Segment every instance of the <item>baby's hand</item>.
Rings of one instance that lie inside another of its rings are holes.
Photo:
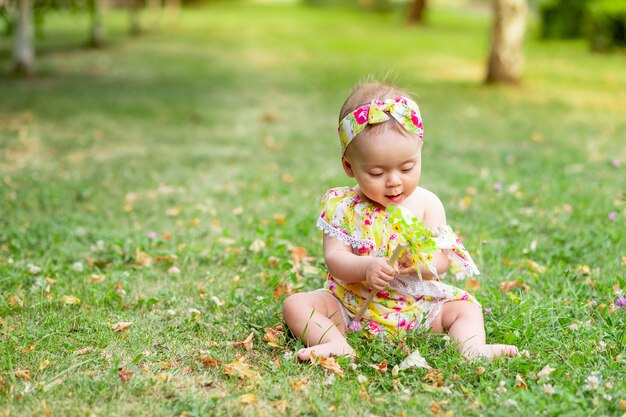
[[[416,273],[416,266],[412,259],[411,259],[409,251],[404,251],[403,256],[399,259],[398,264],[399,274],[407,274]]]
[[[389,264],[387,258],[371,257],[368,265],[366,269],[366,279],[369,287],[377,291],[381,291],[386,287],[387,283],[393,280],[398,271]]]

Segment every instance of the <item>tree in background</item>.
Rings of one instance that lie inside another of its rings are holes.
[[[91,23],[89,44],[91,47],[98,48],[104,46],[106,39],[106,33],[104,25],[103,12],[103,0],[88,0],[88,5]]]
[[[14,18],[12,27],[13,31],[13,43],[12,64],[14,72],[23,75],[30,75],[34,73],[35,62],[34,33],[33,0],[17,0],[17,4],[14,13]]]
[[[526,0],[494,0],[494,18],[491,49],[488,60],[486,80],[487,83],[499,83],[516,84],[521,80],[523,65],[523,44],[526,26],[526,18],[528,6]]]
[[[407,21],[408,24],[413,25],[420,25],[424,23],[424,16],[426,11],[427,5],[427,0],[413,0],[410,6]]]

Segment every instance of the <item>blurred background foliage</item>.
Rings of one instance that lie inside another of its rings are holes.
[[[541,24],[541,37],[547,39],[587,38],[591,48],[595,51],[605,51],[626,47],[626,1],[622,0],[548,0],[540,4],[539,12]]]

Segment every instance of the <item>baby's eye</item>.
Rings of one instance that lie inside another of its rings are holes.
[[[384,174],[381,172],[369,172],[369,175],[373,177],[380,177]]]
[[[404,172],[410,172],[414,167],[415,166],[412,166],[403,168],[402,169],[401,171]]]

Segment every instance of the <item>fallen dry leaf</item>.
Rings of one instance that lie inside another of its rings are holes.
[[[287,172],[283,173],[281,177],[282,181],[289,184],[293,183],[294,179],[294,177],[289,173],[285,173]]]
[[[127,383],[132,377],[135,373],[134,371],[128,371],[122,368],[119,368],[118,371],[118,377],[123,381],[121,382]]]
[[[50,361],[48,360],[45,360],[41,361],[39,368],[40,371],[45,369],[50,363]]]
[[[521,284],[521,282],[517,280],[513,281],[509,281],[501,282],[500,285],[500,289],[503,291],[507,292],[514,288],[519,287]]]
[[[17,370],[15,371],[14,372],[14,376],[17,378],[26,380],[30,380],[30,370]]]
[[[129,327],[133,325],[133,322],[119,322],[111,326],[111,330],[119,332],[127,330]]]
[[[215,359],[208,357],[201,357],[200,360],[201,364],[205,367],[217,367],[218,365],[217,361]]]
[[[281,338],[283,334],[282,329],[282,323],[273,328],[265,328],[265,334],[262,339],[269,345],[273,347],[277,347],[277,348],[281,347]]]
[[[442,372],[436,369],[430,369],[423,378],[422,381],[432,385],[441,386],[443,386],[443,377]]]
[[[252,350],[253,346],[253,342],[254,334],[252,331],[245,340],[241,341],[233,342],[229,342],[228,344],[234,347],[239,346],[243,346],[247,351]]]
[[[224,372],[228,375],[237,377],[241,379],[247,378],[251,381],[257,380],[261,380],[260,374],[252,369],[249,365],[245,363],[243,358],[237,359],[229,364],[225,365]]]
[[[474,291],[478,291],[480,288],[481,284],[479,280],[476,280],[471,278],[467,280],[467,282],[465,288]]]
[[[179,258],[174,254],[170,254],[172,255],[164,255],[158,256],[154,258],[154,264],[165,263],[173,262]]]
[[[282,413],[285,413],[287,409],[288,405],[288,402],[285,400],[277,400],[271,402],[272,406],[278,411]]]
[[[360,390],[359,396],[365,401],[369,402],[371,399],[370,395],[368,394],[366,389],[364,385],[361,385]]]
[[[307,381],[309,380],[305,378],[298,381],[292,381],[291,384],[290,384],[293,390],[301,390],[305,388],[309,381]]]
[[[519,388],[523,389],[527,389],[527,385],[523,378],[520,374],[516,374],[516,386]]]
[[[86,347],[75,351],[74,354],[77,355],[82,355],[87,353],[93,350],[93,348],[91,347]]]
[[[138,248],[136,250],[135,260],[135,264],[136,264],[143,267],[147,267],[151,266],[152,262],[152,257]]]
[[[62,383],[64,381],[60,378],[57,378],[47,384],[43,387],[43,391],[46,392],[53,388],[53,387]]]
[[[378,364],[370,364],[369,366],[373,368],[382,373],[383,373],[387,372],[388,366],[388,362],[385,360],[384,360]]]
[[[297,247],[290,245],[288,249],[291,255],[291,261],[293,266],[292,270],[295,271],[299,270],[301,264],[307,254],[307,250],[303,247]]]
[[[316,357],[314,353],[315,352],[311,352],[311,362],[313,365],[318,364],[330,371],[340,376],[343,376],[344,372],[340,366],[336,358],[330,357],[327,358],[323,357]]]
[[[81,304],[81,300],[75,296],[71,295],[65,295],[61,297],[61,301],[65,304],[70,305],[79,305]]]
[[[525,264],[527,268],[531,270],[540,274],[542,274],[546,272],[546,267],[543,266],[531,260],[526,260]]]
[[[276,299],[284,295],[290,295],[296,293],[297,291],[292,283],[284,282],[280,282],[275,288],[273,292]]]
[[[278,258],[274,256],[270,256],[267,261],[268,261],[268,266],[273,269],[276,269],[278,266]]]
[[[89,281],[93,283],[100,283],[102,282],[107,278],[103,275],[93,274],[89,276]]]
[[[258,401],[258,397],[256,395],[249,393],[248,394],[240,395],[242,396],[238,397],[238,402],[244,404],[250,404],[254,403]]]
[[[442,412],[445,405],[448,401],[442,401],[438,402],[434,400],[431,400],[429,407],[430,412],[433,414],[437,415]]]

